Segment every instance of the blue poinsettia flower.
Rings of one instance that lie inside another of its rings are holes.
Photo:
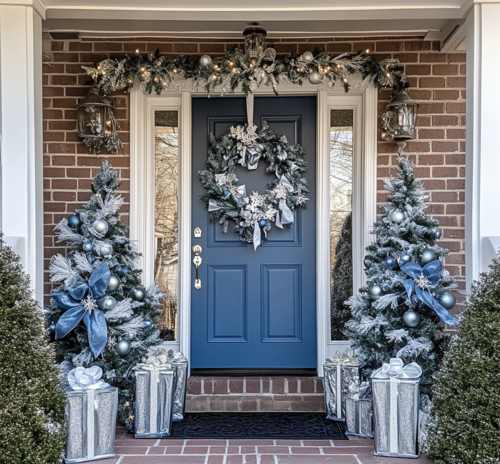
[[[107,263],[103,263],[100,267],[95,270],[90,277],[89,281],[77,286],[71,286],[66,293],[58,293],[51,295],[56,305],[67,310],[59,319],[56,325],[55,338],[60,339],[65,336],[79,324],[82,318],[87,328],[89,343],[94,356],[97,357],[103,350],[107,342],[107,326],[104,314],[97,304],[97,300],[104,296],[110,280],[110,271]]]
[[[400,268],[400,269],[412,278],[403,281],[409,299],[414,292],[419,300],[435,311],[442,321],[452,326],[457,324],[457,319],[436,300],[428,289],[436,286],[439,282],[442,270],[442,264],[440,260],[435,260],[422,267],[417,263],[411,261]]]

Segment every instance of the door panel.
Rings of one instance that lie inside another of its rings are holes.
[[[203,249],[199,276],[202,282],[201,290],[194,290],[194,265],[192,276],[191,341],[191,364],[193,368],[314,368],[316,364],[316,342],[315,187],[316,125],[316,97],[255,97],[254,120],[260,127],[265,120],[274,132],[287,137],[292,143],[301,143],[305,150],[309,170],[304,174],[311,188],[306,209],[295,211],[295,223],[289,228],[279,229],[274,226],[261,247],[254,251],[253,246],[240,241],[231,224],[228,233],[224,234],[219,224],[210,223],[208,213],[199,197],[204,192],[197,172],[206,169],[209,133],[214,133],[216,137],[225,134],[230,126],[246,123],[246,102],[244,98],[235,97],[213,98],[193,98],[193,150],[192,154],[193,180],[192,228],[200,227],[203,231],[200,239],[192,239],[192,244],[200,244]],[[264,192],[275,176],[264,173],[268,163],[260,160],[258,170],[248,171],[240,167],[235,171],[240,183],[246,185],[247,195],[254,191]]]

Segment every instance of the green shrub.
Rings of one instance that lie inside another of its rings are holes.
[[[17,464],[60,464],[66,437],[64,421],[65,395],[61,389],[52,347],[48,343],[41,306],[33,297],[28,278],[24,273],[18,256],[3,241],[0,234],[0,439],[0,463]]]
[[[433,408],[430,417],[426,451],[438,464],[465,464],[498,463],[500,459],[500,259],[496,258],[493,262],[488,273],[481,274],[479,280],[473,284],[470,301],[462,313],[457,335],[453,337],[450,347],[444,357],[442,368],[437,374],[434,385]]]

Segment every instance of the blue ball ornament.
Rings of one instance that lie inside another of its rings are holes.
[[[129,341],[124,339],[117,341],[116,349],[119,355],[123,357],[123,356],[127,356],[130,353],[131,349],[131,345]]]
[[[129,271],[128,267],[126,266],[117,266],[114,268],[114,272],[120,277],[124,277]]]
[[[103,296],[105,297],[99,299],[97,303],[100,309],[104,311],[108,311],[113,309],[115,308],[117,303],[115,298],[111,296]]]
[[[447,291],[443,293],[443,294],[439,300],[440,303],[445,309],[449,310],[453,308],[455,306],[456,302],[456,298],[454,294],[450,292]]]
[[[399,262],[400,266],[401,266],[409,262],[410,262],[411,258],[409,254],[405,253],[401,253],[399,256]]]
[[[68,218],[68,223],[70,227],[78,227],[81,223],[79,216],[75,213]]]
[[[393,268],[395,264],[395,259],[391,257],[387,257],[385,260],[385,263],[388,268]]]
[[[434,232],[435,237],[437,240],[441,238],[442,236],[442,231],[440,229],[436,228]]]
[[[259,227],[262,228],[266,227],[267,223],[268,222],[264,219],[260,219],[258,222]]]
[[[85,242],[82,247],[84,252],[91,252],[93,248],[93,246],[91,242]]]
[[[429,249],[425,249],[422,253],[421,261],[422,265],[424,265],[436,260],[437,259],[437,255],[433,251]]]
[[[224,190],[223,191],[223,197],[226,198],[230,195],[230,191],[226,189]]]
[[[56,322],[55,324],[54,322],[49,325],[49,329],[50,333],[55,333],[56,327]]]
[[[143,322],[145,323],[144,324],[146,328],[151,328],[153,324],[152,325],[152,321],[148,320],[147,320]]]
[[[96,259],[95,255],[91,253],[88,253],[87,255],[87,259],[90,264],[94,264],[94,263]]]

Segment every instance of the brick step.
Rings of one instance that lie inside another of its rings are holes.
[[[188,380],[187,389],[186,412],[271,412],[275,411],[304,412],[324,412],[324,393],[322,379],[318,377],[288,377],[284,376],[240,377],[217,377],[193,376]]]

